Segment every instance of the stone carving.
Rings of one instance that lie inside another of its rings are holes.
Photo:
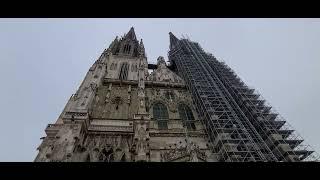
[[[157,66],[158,66],[156,70],[151,73],[148,77],[147,80],[154,81],[160,81],[172,83],[183,83],[183,80],[176,74],[169,69],[168,69],[165,61],[163,57],[161,56],[159,56],[157,60]]]
[[[113,131],[117,132],[121,131],[126,132],[132,132],[133,130],[133,128],[129,126],[106,126],[94,125],[90,125],[88,129],[94,131]]]
[[[95,104],[98,104],[99,102],[99,96],[96,95],[94,98],[95,100]]]
[[[121,161],[121,160],[123,157],[125,153],[122,149],[118,148],[117,148],[114,153],[113,156],[113,160],[117,162]]]
[[[106,95],[105,102],[105,103],[109,103],[110,94],[109,90]]]
[[[72,96],[73,101],[76,101],[81,98],[79,97],[78,93],[74,94]]]
[[[93,82],[94,83],[90,83],[90,87],[93,92],[96,93],[97,91],[97,84]]]
[[[99,155],[100,153],[98,148],[95,148],[90,152],[89,156],[90,154],[90,161],[93,162],[98,162],[99,160]]]
[[[127,102],[129,105],[131,102],[131,95],[128,95]]]
[[[161,160],[165,162],[175,161],[181,159],[185,159],[182,161],[195,162],[199,162],[200,160],[205,161],[207,160],[207,157],[204,151],[203,151],[193,142],[188,142],[187,139],[185,144],[181,144],[183,143],[181,141],[178,146],[176,144],[172,145],[169,145],[169,148],[163,152],[161,154]]]
[[[86,116],[87,114],[87,112],[66,112],[66,115],[75,116],[73,117],[78,116]]]
[[[135,135],[133,146],[132,146],[131,150],[134,154],[136,157],[136,161],[148,161],[149,159],[150,152],[149,145],[148,140],[149,142],[149,135],[144,128],[145,127],[140,127]]]
[[[52,138],[47,146],[46,150],[45,155],[46,160],[51,161],[65,161],[63,162],[71,161],[72,155],[77,143],[78,143],[79,138],[80,129],[78,124],[75,124],[71,125],[67,125],[61,126],[61,127],[56,135]]]
[[[78,144],[75,149],[74,153],[72,157],[73,158],[69,160],[79,162],[84,162],[88,161],[89,158],[90,160],[90,154],[88,154],[88,152],[85,146],[84,146],[80,144]]]
[[[168,102],[168,106],[170,111],[173,112],[177,112],[177,109],[176,102],[170,102],[172,101]]]
[[[133,139],[129,137],[131,136],[112,135],[102,135],[98,136],[91,136],[86,139],[86,143],[81,147],[82,159],[86,159],[86,161],[95,162],[111,162],[116,161],[114,162],[123,161],[131,161],[131,156],[129,151],[130,143]]]
[[[176,130],[170,130],[170,133],[169,131],[166,133],[163,132],[159,133],[150,133],[150,137],[184,137],[185,135],[185,134],[181,132],[182,133],[178,132],[180,133],[172,133]],[[200,137],[205,138],[205,135],[202,131],[201,133],[197,133],[189,134],[190,137]],[[162,131],[164,131],[163,129]]]
[[[167,100],[169,99],[162,97],[164,96],[158,95],[154,95],[156,96],[150,97],[150,103],[147,104],[151,106],[150,107],[154,106],[152,105],[158,102],[160,102],[164,104],[168,107],[169,111],[174,112],[174,113],[177,112],[177,102],[175,101]]]
[[[193,108],[192,101],[190,97],[185,95],[186,94],[181,91],[182,92],[176,92],[172,91],[170,95],[168,95],[168,91],[161,91],[158,89],[154,89],[150,91],[152,95],[149,100],[150,101],[149,106],[150,108],[154,103],[159,102],[161,102],[165,104],[171,112],[176,113],[177,111],[177,106],[179,103],[183,103],[187,105],[192,108]],[[171,99],[170,97],[171,95]],[[173,96],[175,97],[172,97]],[[175,100],[172,100],[173,99]]]
[[[123,99],[120,97],[118,96],[114,98],[110,101],[114,104],[119,105],[123,103]]]

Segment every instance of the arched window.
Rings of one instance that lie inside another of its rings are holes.
[[[120,80],[127,80],[128,76],[128,71],[129,67],[128,63],[123,63],[121,66],[119,77]]]
[[[153,105],[153,115],[154,119],[158,122],[158,128],[161,129],[168,129],[167,122],[169,118],[167,109],[165,105],[161,103],[157,103]]]
[[[126,53],[127,44],[126,46],[126,43],[123,47],[123,53]]]
[[[127,54],[130,54],[131,48],[131,46],[129,44],[128,47]]]
[[[123,47],[123,53],[128,54],[130,54],[131,46],[129,44],[125,44]]]
[[[181,119],[182,119],[184,126],[186,126],[188,130],[196,130],[195,123],[194,125],[194,120],[195,120],[191,109],[186,105],[184,104],[180,104],[178,107],[179,114]]]

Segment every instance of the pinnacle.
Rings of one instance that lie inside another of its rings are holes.
[[[125,39],[137,40],[136,39],[136,37],[135,32],[133,27],[132,26],[127,34],[126,33]]]
[[[180,40],[171,32],[169,32],[170,40],[170,47],[172,47]]]

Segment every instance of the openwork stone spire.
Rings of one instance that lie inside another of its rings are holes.
[[[170,49],[174,48],[177,44],[179,40],[172,32],[169,32],[170,40]]]
[[[132,26],[129,31],[124,38],[124,39],[137,40],[134,29]]]

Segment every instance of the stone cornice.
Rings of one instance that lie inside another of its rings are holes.
[[[117,132],[133,132],[133,126],[111,126],[95,125],[90,125],[88,129],[90,131],[102,131]]]
[[[176,83],[161,81],[150,81],[146,80],[145,83],[146,88],[149,87],[163,87],[180,88],[186,88],[186,86],[182,83]],[[128,85],[132,85],[137,86],[138,84],[138,80],[125,80],[119,81],[121,80],[117,79],[104,78],[103,83],[105,85],[109,84],[107,83],[119,84]]]

